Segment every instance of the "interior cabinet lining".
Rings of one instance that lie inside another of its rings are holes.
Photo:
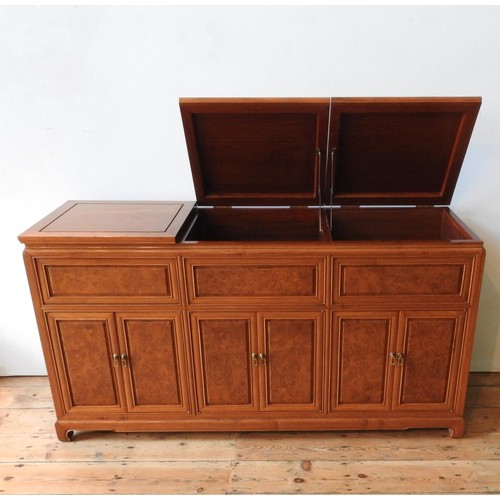
[[[318,230],[318,208],[271,208],[267,209],[243,208],[199,208],[193,216],[193,223],[184,241],[314,241],[322,240],[333,241],[439,241],[472,240],[471,236],[451,217],[447,209],[435,208],[373,208],[333,209],[330,228],[326,220],[326,210],[323,214],[323,231]]]

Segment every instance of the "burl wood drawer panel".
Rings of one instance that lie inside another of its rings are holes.
[[[186,259],[185,263],[186,267],[188,300],[190,304],[241,304],[243,299],[245,304],[307,304],[314,305],[325,303],[325,258],[288,258],[256,258]]]
[[[137,260],[83,259],[37,259],[37,268],[43,299],[46,304],[121,303],[179,303],[176,264],[174,259],[165,259],[154,261],[146,259]]]
[[[473,258],[465,258],[392,259],[336,259],[334,265],[334,275],[333,298],[336,303],[351,303],[356,304],[370,302],[393,300],[408,302],[435,300],[460,303],[467,303],[469,299]]]

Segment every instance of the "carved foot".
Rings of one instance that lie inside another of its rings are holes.
[[[465,426],[464,422],[460,422],[462,423],[458,423],[453,426],[448,428],[449,433],[452,438],[456,439],[461,438],[464,436],[465,430]]]
[[[74,431],[66,429],[59,424],[56,423],[55,426],[56,433],[59,440],[63,442],[70,442],[74,434]]]

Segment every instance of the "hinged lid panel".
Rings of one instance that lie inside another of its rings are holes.
[[[331,145],[334,150],[332,204],[337,205],[421,205],[448,204],[451,200],[481,102],[481,98],[380,98],[366,99],[332,99],[331,122],[332,135]]]
[[[274,206],[281,205],[317,205],[321,203],[319,192],[320,175],[324,175],[324,169],[320,168],[322,154],[325,159],[326,151],[329,99],[180,99],[180,106],[197,199],[201,205],[238,205]]]

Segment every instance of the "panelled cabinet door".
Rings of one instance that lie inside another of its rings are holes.
[[[396,389],[394,405],[395,409],[410,410],[449,410],[453,409],[461,351],[461,345],[464,327],[465,311],[432,311],[420,312],[405,312],[401,314],[401,333],[398,344],[398,354],[399,376]]]
[[[254,315],[250,313],[200,313],[191,313],[191,324],[198,405],[200,412],[258,411],[258,387],[255,382],[254,371],[258,369],[257,348],[254,320]]]
[[[125,411],[123,392],[123,385],[116,365],[119,351],[116,339],[113,314],[105,313],[47,313],[50,338],[53,350],[57,375],[64,407],[66,412],[119,411]]]
[[[261,409],[271,411],[321,411],[322,391],[321,385],[323,360],[322,333],[323,329],[322,312],[282,312],[259,314],[259,326],[261,330],[259,337],[259,373],[261,401]]]
[[[331,402],[332,410],[389,410],[391,406],[391,395],[393,375],[392,365],[396,362],[395,356],[393,351],[396,344],[398,317],[397,312],[381,312],[354,311],[350,312],[337,312],[333,314],[333,325]]]
[[[124,376],[128,407],[129,411],[189,412],[187,373],[180,314],[174,312],[169,314],[155,313],[121,313],[116,315],[120,347],[120,365]]]

